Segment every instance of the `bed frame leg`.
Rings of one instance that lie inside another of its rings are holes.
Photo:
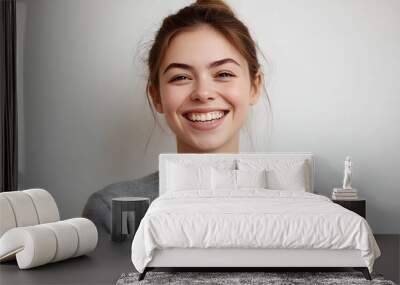
[[[148,268],[146,267],[143,272],[139,274],[138,281],[140,281],[144,279],[146,274],[148,270]]]
[[[369,280],[373,280],[371,278],[371,276],[367,267],[358,267],[354,268],[355,270],[360,271],[362,272],[365,278],[365,279]]]

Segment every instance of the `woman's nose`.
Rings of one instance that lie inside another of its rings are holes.
[[[212,83],[207,80],[208,79],[202,78],[204,79],[198,79],[196,83],[195,88],[192,93],[191,98],[193,100],[198,100],[204,102],[206,102],[211,99],[212,101],[215,97],[215,95],[212,89]]]

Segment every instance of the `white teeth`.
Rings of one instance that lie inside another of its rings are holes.
[[[224,112],[220,111],[215,111],[217,112],[211,112],[204,114],[198,114],[192,113],[188,114],[187,118],[192,121],[210,121],[215,119],[219,119],[223,117],[224,116]]]

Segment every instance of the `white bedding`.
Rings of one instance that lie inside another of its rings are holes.
[[[338,249],[358,249],[370,272],[372,271],[374,260],[380,256],[380,252],[369,226],[365,219],[354,213],[332,202],[329,198],[312,193],[296,191],[249,189],[237,191],[222,191],[211,193],[196,191],[167,192],[153,201],[146,214],[142,220],[133,240],[132,247],[132,261],[136,269],[141,273],[152,259],[154,249],[175,248],[267,248]]]

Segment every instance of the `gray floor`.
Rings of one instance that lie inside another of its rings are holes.
[[[11,284],[114,284],[122,273],[135,271],[130,259],[130,251],[131,241],[127,241],[119,243],[112,242],[109,236],[104,234],[100,234],[99,243],[95,251],[88,255],[43,266],[27,270],[19,270],[15,262],[4,263],[0,265],[0,285]],[[393,281],[399,284],[400,274],[400,235],[375,235],[376,239],[382,252],[382,256],[376,260],[374,271],[375,272],[384,274],[385,278]]]
[[[135,270],[130,259],[131,242],[124,242],[116,243],[112,242],[109,235],[103,234],[99,234],[99,242],[96,249],[87,256],[83,256],[26,270],[19,270],[17,266],[16,262],[0,263],[0,285],[11,284],[115,284],[121,274],[127,272]]]
[[[381,256],[376,261],[374,266],[374,270],[378,273],[382,273],[386,279],[391,280],[397,284],[400,284],[400,235],[374,235],[381,251]]]

